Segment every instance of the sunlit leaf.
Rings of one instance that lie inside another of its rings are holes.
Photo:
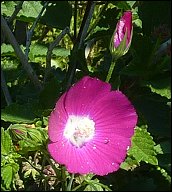
[[[19,165],[16,163],[10,163],[12,164],[8,164],[1,168],[1,176],[4,182],[4,185],[5,183],[7,189],[9,189],[13,179],[14,179],[15,172],[16,173],[19,169]]]
[[[35,56],[46,56],[47,54],[48,49],[47,46],[46,46],[39,44],[33,44],[35,45],[31,45],[30,48],[30,56],[34,57]],[[66,48],[57,47],[53,49],[53,53],[52,53],[53,55],[67,57],[69,55],[70,51],[65,49]]]
[[[4,155],[8,155],[12,150],[12,141],[10,136],[8,132],[9,131],[4,131],[4,128],[1,128],[1,154]]]
[[[132,170],[136,168],[138,165],[139,167],[139,164],[137,160],[128,156],[125,160],[120,166],[120,168],[121,168],[128,171],[128,170]]]
[[[39,14],[43,6],[41,5],[41,1],[24,1],[23,6],[22,4],[22,9],[20,11],[17,15],[17,18],[20,20],[26,21],[27,22],[34,21],[35,18],[38,17]],[[2,3],[2,11],[5,15],[10,16],[11,16],[15,9],[15,7],[17,4],[17,2],[13,1],[5,1],[3,2]]]
[[[157,165],[158,163],[156,156],[156,153],[154,148],[155,142],[153,140],[152,136],[150,136],[150,133],[146,131],[146,129],[137,128],[136,130],[135,128],[135,133],[133,137],[132,138],[132,145],[128,152],[130,156],[131,154],[138,162],[143,161],[147,163],[154,164],[152,165]]]
[[[170,83],[171,85],[170,77],[165,77],[167,78],[161,78],[157,80],[147,82],[146,85],[147,86],[151,89],[151,91],[160,95],[168,98],[169,100],[171,97],[171,87]]]
[[[4,184],[5,184],[7,189],[9,189],[10,186],[12,181],[13,175],[12,166],[9,164],[7,164],[7,165],[3,167],[1,171],[2,171],[1,174],[2,180],[3,178]]]

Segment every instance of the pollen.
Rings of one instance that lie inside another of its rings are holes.
[[[88,117],[76,116],[71,115],[68,119],[64,130],[64,135],[74,146],[78,147],[82,147],[84,144],[92,139],[93,139],[95,132],[95,122]]]

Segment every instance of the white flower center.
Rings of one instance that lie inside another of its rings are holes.
[[[85,143],[93,138],[95,131],[95,122],[87,117],[77,116],[72,115],[68,118],[64,131],[64,135],[71,143],[77,147],[82,147]]]

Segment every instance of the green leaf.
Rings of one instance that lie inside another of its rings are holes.
[[[11,55],[16,56],[15,52],[12,46],[12,45],[7,44],[3,43],[1,46],[2,50],[1,48],[1,54],[4,55]],[[20,45],[21,50],[24,52],[25,48],[23,45]]]
[[[153,165],[157,165],[158,163],[156,156],[155,157],[156,153],[154,147],[155,144],[152,137],[151,138],[149,131],[148,133],[146,129],[142,129],[137,127],[135,130],[135,133],[133,137],[132,138],[132,145],[128,152],[128,154],[133,156],[138,162],[143,161],[147,163],[149,163]]]
[[[167,78],[158,78],[157,80],[153,80],[148,82],[145,82],[145,85],[150,88],[152,92],[156,93],[169,99],[171,99],[171,87],[170,83],[171,85],[170,77],[165,77]]]
[[[21,16],[33,18],[37,18],[39,14],[42,9],[43,6],[41,5],[41,1],[24,1],[22,8],[22,10],[20,12],[19,16]]]
[[[137,160],[132,158],[133,157],[128,156],[125,160],[120,166],[120,168],[121,168],[127,171],[130,170],[132,170],[139,166],[139,164]]]
[[[64,48],[60,47],[57,47],[53,49],[53,54],[57,56],[64,57],[66,57],[70,55],[70,50],[68,50]]]
[[[8,106],[4,109],[2,110],[1,115],[1,119],[7,122],[20,123],[30,123],[34,122],[34,120],[36,117],[32,110],[31,106],[28,104],[21,105],[16,103],[12,103],[12,104]]]
[[[100,185],[93,183],[89,183],[89,186],[88,184],[84,190],[85,191],[104,191],[102,187]]]
[[[38,142],[46,141],[47,137],[47,130],[44,128],[37,127],[35,128],[36,127],[31,127],[30,125],[30,127],[26,124],[14,124],[9,127],[9,129],[13,134],[18,135],[18,140],[22,140],[20,139],[26,140],[30,139],[34,141],[35,142],[40,143]]]
[[[6,15],[7,16],[11,16],[13,12],[15,7],[17,4],[17,2],[11,1],[4,1],[1,3],[1,7],[2,13]]]
[[[23,6],[22,4],[22,8],[17,15],[17,19],[28,22],[31,22],[35,20],[35,19],[39,14],[43,6],[41,5],[41,1],[24,1]],[[6,1],[2,2],[2,8],[1,6],[2,13],[8,16],[11,16],[15,9],[15,7],[17,4],[17,2],[13,1]]]
[[[68,26],[70,26],[70,23],[72,15],[72,8],[70,4],[66,1],[59,1],[52,4],[46,8],[46,12],[45,13],[41,19],[41,21],[45,24],[49,26],[58,28],[59,29],[63,29]]]
[[[171,185],[171,177],[167,172],[166,170],[158,166],[157,169],[158,170],[161,172],[162,176],[166,178],[166,179]]]
[[[91,179],[95,176],[92,174],[88,174],[83,178],[86,182],[87,183],[89,184],[85,187],[84,191],[104,191],[105,188],[105,191],[112,191],[109,187],[99,182],[99,180],[97,178],[93,180]]]
[[[46,56],[47,54],[48,49],[47,46],[39,44],[35,44],[30,46],[30,50],[29,57],[32,57],[30,58],[37,56]],[[53,54],[56,56],[63,57],[67,57],[70,53],[70,51],[64,48],[60,47],[57,47],[53,49]]]
[[[4,42],[1,46],[1,54],[12,53],[14,53],[14,50],[12,46],[8,44],[4,44]]]
[[[154,148],[157,154],[163,154],[162,148],[161,148],[160,144],[159,144],[154,147]]]
[[[25,127],[28,125],[24,125],[14,124],[16,125],[11,125],[9,129],[14,137],[19,141],[20,151],[26,153],[24,152],[33,151],[39,150],[42,146],[46,145],[46,144],[48,137],[47,130],[44,128],[36,127],[38,128],[33,128]]]
[[[7,189],[9,189],[12,182],[16,173],[17,173],[19,169],[19,165],[16,163],[9,163],[11,164],[7,164],[3,167],[1,167],[1,172],[2,170],[1,174],[2,180],[3,178],[4,184],[5,184]]]
[[[1,168],[1,172],[2,170],[1,174],[2,180],[4,181],[4,185],[5,184],[7,189],[9,189],[12,181],[13,175],[13,170],[11,165],[9,164],[7,164],[7,165]]]
[[[1,128],[1,154],[4,155],[8,155],[12,150],[12,141],[10,136],[8,132],[9,131],[4,131],[4,128]]]
[[[90,180],[88,181],[87,179],[88,184],[84,190],[85,191],[104,191],[102,186],[100,185],[98,184],[100,184],[98,179],[94,179],[96,180]]]

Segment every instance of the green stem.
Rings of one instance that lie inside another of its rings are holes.
[[[10,95],[8,87],[6,83],[5,77],[2,68],[1,70],[1,85],[4,95],[6,102],[8,106],[12,103],[11,95]]]
[[[76,40],[77,34],[77,11],[78,5],[78,1],[75,1],[74,15],[74,42]]]
[[[116,62],[116,59],[112,59],[112,60],[108,73],[106,78],[106,82],[109,82],[111,78]]]
[[[108,6],[108,2],[106,1],[105,3],[98,14],[96,18],[97,18],[92,25],[88,31],[87,34],[86,38],[88,38],[89,34],[93,31],[100,20],[101,16],[103,12],[107,7]]]
[[[72,185],[74,178],[74,174],[72,174],[68,185],[67,187],[67,191],[71,191]]]
[[[62,185],[62,191],[65,191],[67,187],[66,183],[66,179],[65,168],[64,166],[61,166],[61,171]]]

